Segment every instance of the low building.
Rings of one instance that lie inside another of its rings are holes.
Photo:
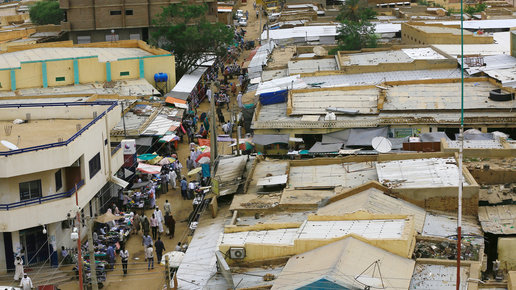
[[[13,269],[14,255],[19,254],[23,257],[25,266],[51,260],[52,265],[57,265],[57,250],[63,246],[70,248],[77,246],[70,238],[71,229],[79,226],[75,220],[76,210],[86,216],[93,216],[108,206],[112,196],[117,195],[118,189],[114,183],[124,185],[123,181],[113,176],[123,164],[122,149],[110,147],[110,130],[120,121],[121,109],[115,101],[97,102],[6,104],[0,105],[0,121],[5,129],[0,134],[1,143],[0,156],[0,230],[3,234],[0,238],[0,263],[3,269]]]
[[[11,47],[8,53],[0,54],[0,91],[14,91],[27,88],[42,88],[79,85],[94,83],[109,83],[113,81],[122,81],[143,79],[154,85],[154,74],[159,73],[166,73],[168,77],[168,87],[173,87],[175,83],[175,61],[174,56],[165,50],[153,48],[142,41],[134,40],[129,41],[109,42],[79,45],[75,45],[70,41]]]
[[[409,22],[407,23],[402,23],[401,29],[402,43],[407,44],[425,45],[440,44],[461,44],[461,33],[460,26],[455,25],[431,24],[416,22]],[[482,34],[482,32],[471,32],[467,30],[463,30],[463,38],[464,44],[492,44],[494,41],[492,35],[486,34]]]
[[[69,39],[76,43],[85,43],[124,40],[142,40],[147,42],[150,38],[150,31],[153,25],[153,21],[158,15],[162,13],[162,9],[175,1],[140,0],[127,2],[125,1],[99,1],[89,0],[85,1],[65,0],[60,0],[60,8],[65,11],[66,18],[61,24],[63,31],[69,32]],[[206,14],[207,18],[212,21],[216,21],[217,17],[217,1],[204,1],[208,6]]]

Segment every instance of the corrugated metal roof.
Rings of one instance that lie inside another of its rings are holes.
[[[397,289],[408,289],[415,264],[413,260],[401,257],[352,237],[347,238],[289,258],[282,272],[277,278],[272,288],[273,290],[300,289],[322,289],[326,288],[337,289],[335,285],[340,285],[339,289],[363,289],[365,285],[359,282],[367,281],[376,285],[370,288]],[[325,287],[319,283],[313,282],[328,281]],[[371,266],[378,261],[379,270]]]
[[[392,86],[387,89],[387,93],[386,100],[384,104],[383,111],[388,111],[392,110],[397,111],[422,110],[450,110],[454,109],[459,110],[461,107],[461,100],[457,96],[457,89],[460,87],[455,83],[436,83],[432,84],[422,84],[400,85]],[[481,82],[464,82],[464,94],[465,96],[464,109],[499,109],[497,108],[511,109],[513,106],[512,102],[497,102],[489,99],[489,91],[499,88],[486,80]]]
[[[321,59],[297,60],[292,60],[288,62],[288,74],[294,74],[309,73],[321,71],[333,71],[338,70],[337,62],[336,62],[335,58],[325,58]]]
[[[463,145],[464,143],[463,148],[468,149],[502,149],[504,148],[500,141],[501,140],[464,140]],[[448,141],[447,143],[449,148],[459,148],[460,146],[460,142],[458,141]]]
[[[431,79],[456,78],[460,78],[460,70],[456,69],[445,69],[443,70],[418,70],[404,71],[382,72],[355,74],[328,75],[322,76],[302,77],[303,81],[309,85],[322,88],[331,87],[365,85],[372,85],[390,81],[416,80]]]
[[[478,212],[478,217],[481,224],[484,232],[488,232],[493,234],[504,235],[516,234],[516,205],[499,205],[497,206],[480,206]]]
[[[165,116],[157,116],[149,125],[143,132],[141,135],[162,136],[169,132],[170,128],[174,126],[176,127],[180,125],[180,122],[174,121],[169,119]]]
[[[463,47],[464,51],[464,55],[491,55],[506,54],[510,54],[510,32],[498,32],[492,34],[495,41],[495,44],[464,44]],[[454,57],[461,56],[461,44],[438,44],[433,46],[441,51]],[[474,28],[478,30],[478,27]]]
[[[216,179],[219,180],[219,195],[224,195],[231,194],[236,192],[241,182],[241,178],[246,165],[248,159],[248,155],[243,155],[241,156],[232,156],[228,158],[223,158],[219,159],[215,176]]]
[[[370,89],[352,90],[319,90],[307,92],[293,92],[291,97],[292,103],[292,110],[291,115],[323,115],[327,113],[326,109],[330,107],[334,108],[353,109],[357,110],[359,114],[374,114],[378,112],[377,107],[377,100],[379,92],[379,89],[375,88]],[[338,111],[334,114],[340,114]]]
[[[376,167],[379,181],[391,188],[436,188],[443,187],[458,186],[458,167],[454,158],[429,158],[427,159],[416,159],[400,160],[381,162],[376,162]],[[464,180],[464,186],[469,184]]]
[[[199,67],[192,72],[188,74],[183,75],[182,77],[177,83],[172,90],[172,92],[183,92],[190,93],[195,87],[201,78],[204,73],[209,68],[205,67]]]
[[[389,196],[385,194],[381,191],[375,188],[369,188],[369,189],[332,203],[320,208],[317,212],[318,215],[342,215],[359,211],[365,211],[374,214],[398,214],[414,216],[415,226],[416,231],[422,233],[426,215],[425,210],[406,201]]]
[[[428,264],[416,264],[409,289],[433,289],[452,290],[456,289],[456,282],[457,266],[451,266]],[[468,267],[461,267],[461,275],[460,290],[467,290],[469,274]]]
[[[373,163],[362,162],[360,163],[348,163],[324,165],[304,166],[290,166],[288,186],[294,189],[312,187],[312,188],[323,187],[330,188],[340,186],[347,188],[351,188],[365,183],[372,180],[377,180],[377,174]]]
[[[456,215],[446,215],[430,213],[427,213],[423,230],[422,235],[430,237],[438,237],[445,238],[456,237],[457,233],[457,220]],[[473,241],[476,243],[483,243],[483,234],[481,229],[475,219],[471,219],[463,218],[462,223],[462,232],[463,236],[477,236],[479,239],[473,239],[473,237],[470,237],[472,242]]]

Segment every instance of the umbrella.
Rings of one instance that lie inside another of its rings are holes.
[[[206,157],[202,157],[197,160],[199,161],[195,161],[200,164],[205,164],[210,163],[210,158],[205,156]]]
[[[189,177],[190,176],[191,176],[200,172],[202,169],[203,168],[199,167],[193,169],[187,173]]]
[[[143,163],[139,163],[137,169],[138,170],[144,173],[151,174],[157,174],[161,172],[161,166],[151,165]]]
[[[161,165],[163,166],[164,165],[170,164],[171,162],[169,158],[164,158],[162,159],[156,164]]]
[[[148,164],[150,164],[154,165],[159,163],[163,158],[164,157],[158,156],[153,159],[149,160],[148,159]]]
[[[210,152],[210,147],[208,146],[200,146],[199,145],[198,150],[204,153],[206,152]]]
[[[100,223],[108,223],[106,222],[117,220],[121,218],[120,216],[117,216],[108,211],[104,214],[96,218],[96,221]]]
[[[166,265],[166,262],[165,262],[168,258],[169,263],[169,267],[174,268],[178,268],[181,263],[184,256],[186,254],[180,251],[173,251],[164,254],[161,261],[159,261],[162,265]]]
[[[201,154],[200,154],[195,161],[195,162],[203,164],[201,163],[208,163],[206,162],[201,162],[202,159],[206,159],[207,158],[209,163],[210,157],[210,152],[205,152]]]
[[[137,158],[141,160],[145,160],[144,161],[153,159],[157,157],[159,155],[155,154],[146,153],[146,154],[139,155]]]

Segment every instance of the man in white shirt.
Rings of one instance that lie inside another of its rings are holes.
[[[154,267],[154,259],[153,248],[150,244],[145,250],[145,258],[147,259],[148,263],[148,270],[153,269]]]
[[[25,273],[23,278],[21,279],[20,284],[21,289],[25,290],[29,290],[33,288],[34,288],[32,282],[31,278],[29,277],[28,277],[27,273]]]
[[[176,189],[176,187],[177,183],[176,185],[177,174],[175,170],[170,170],[169,175],[171,185],[172,183],[172,188],[175,189]]]
[[[120,255],[122,263],[123,270],[124,276],[127,274],[127,268],[129,256],[129,253],[127,249],[121,249],[120,251]]]

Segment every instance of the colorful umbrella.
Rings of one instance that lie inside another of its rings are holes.
[[[146,153],[146,154],[139,155],[137,158],[144,161],[149,160],[151,160],[157,157],[159,155],[155,154]]]
[[[161,166],[151,165],[143,163],[139,163],[137,169],[138,170],[144,173],[151,174],[157,174],[161,172]]]
[[[167,165],[171,163],[169,158],[164,158],[162,159],[156,164],[161,165],[164,166],[162,165]]]
[[[210,152],[205,152],[201,154],[200,154],[195,161],[198,163],[207,163],[205,162],[200,162],[201,159],[207,158],[209,163],[210,156]]]
[[[200,172],[202,169],[203,168],[199,167],[193,169],[187,173],[189,177],[190,176],[191,176]]]
[[[164,157],[158,156],[153,159],[147,161],[148,164],[150,164],[154,165],[159,163],[163,158]]]

